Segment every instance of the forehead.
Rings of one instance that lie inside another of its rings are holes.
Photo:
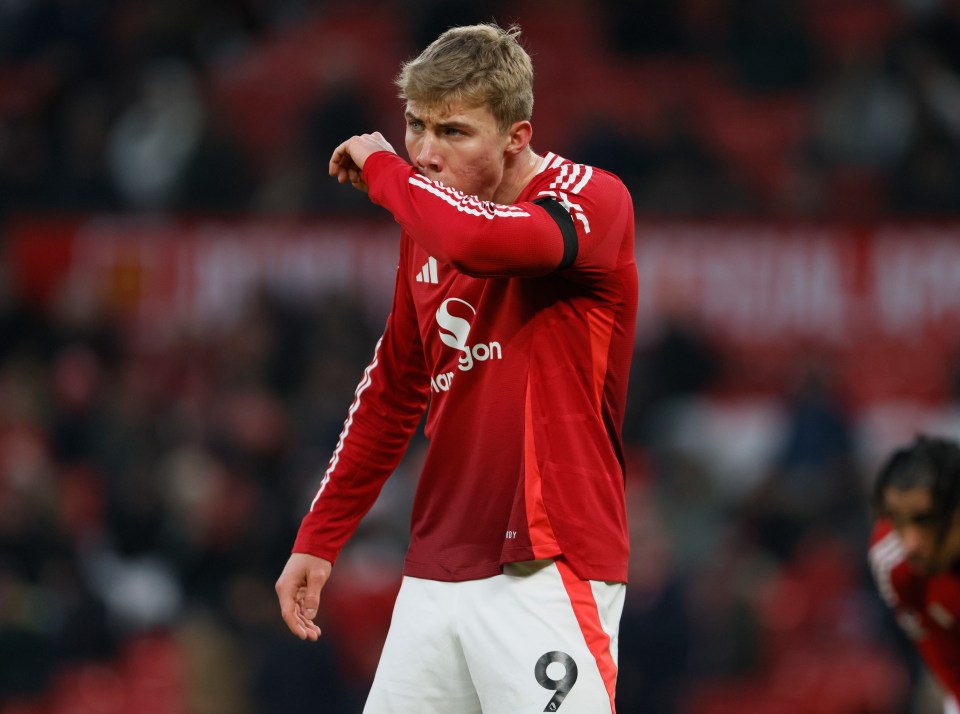
[[[883,498],[884,508],[892,515],[906,516],[924,513],[931,511],[934,505],[931,491],[927,488],[917,487],[902,489],[893,487],[889,487],[885,490]]]
[[[407,102],[406,114],[414,117],[428,124],[458,124],[471,125],[496,124],[496,120],[488,107],[484,105],[469,105],[461,101],[455,101],[431,104],[424,103],[411,100]]]

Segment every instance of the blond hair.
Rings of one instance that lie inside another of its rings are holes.
[[[530,120],[533,108],[533,68],[531,58],[519,42],[520,28],[514,24],[506,29],[492,23],[451,28],[442,34],[416,58],[405,63],[395,81],[402,99],[432,106],[460,101],[471,107],[486,106],[495,117],[501,130],[505,132],[514,122]]]

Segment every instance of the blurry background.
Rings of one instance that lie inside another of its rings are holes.
[[[637,353],[625,430],[634,563],[621,632],[619,711],[652,714],[926,714],[937,710],[934,690],[880,604],[864,569],[869,520],[865,495],[880,458],[920,429],[956,436],[960,422],[960,6],[955,0],[528,0],[510,2],[241,0],[5,0],[0,3],[0,714],[239,714],[361,711],[398,585],[412,491],[425,444],[420,436],[343,556],[322,599],[320,643],[305,645],[284,630],[272,590],[383,325],[393,284],[397,227],[383,211],[325,175],[330,152],[347,135],[377,129],[402,148],[403,115],[391,82],[400,64],[451,24],[519,21],[536,66],[535,147],[617,172],[635,196],[641,295]]]

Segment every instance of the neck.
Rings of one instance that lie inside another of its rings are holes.
[[[493,197],[494,202],[502,205],[506,205],[514,203],[523,190],[534,176],[539,165],[541,158],[528,147],[508,162],[505,168],[503,178]]]

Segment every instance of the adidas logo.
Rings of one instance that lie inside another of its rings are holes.
[[[438,272],[437,268],[438,264],[436,259],[432,255],[422,267],[416,278],[416,282],[434,284],[438,284]]]

